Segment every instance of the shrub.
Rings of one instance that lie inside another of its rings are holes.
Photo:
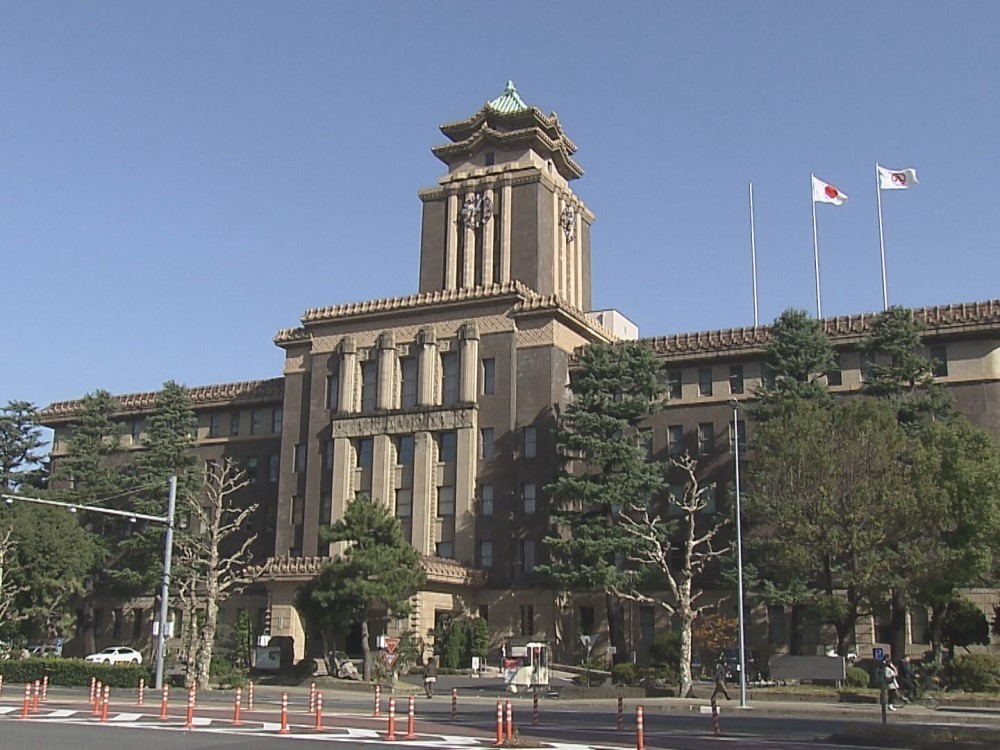
[[[865,669],[857,667],[851,666],[846,669],[846,676],[845,683],[848,688],[868,688],[870,680],[869,674]]]
[[[967,654],[957,656],[945,666],[945,680],[954,688],[975,692],[987,692],[1000,690],[1000,657],[990,654]]]
[[[144,679],[147,685],[151,684],[151,672],[147,665],[110,665],[87,662],[83,659],[45,658],[34,658],[23,660],[8,660],[0,661],[0,673],[8,684],[22,684],[40,680],[47,674],[50,684],[64,686],[88,686],[92,676],[104,684],[117,688],[136,688],[140,679]]]
[[[635,664],[627,662],[618,664],[613,666],[611,671],[613,684],[627,686],[638,686],[640,679],[640,668]]]
[[[650,646],[649,655],[651,663],[655,666],[664,666],[678,670],[680,663],[680,634],[673,632],[664,632],[657,635]]]

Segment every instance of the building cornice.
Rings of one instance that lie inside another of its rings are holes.
[[[325,564],[329,563],[333,558],[327,557],[295,557],[283,556],[269,558],[266,562],[251,571],[252,577],[259,581],[275,581],[304,582],[318,575]],[[487,575],[484,571],[472,568],[458,561],[426,555],[421,555],[421,565],[427,576],[428,583],[435,584],[485,587]]]
[[[191,387],[187,389],[189,398],[195,407],[222,405],[267,403],[282,400],[284,384],[284,378],[248,381]],[[119,414],[138,413],[147,413],[154,410],[159,391],[118,395],[112,397],[118,408]],[[83,405],[83,400],[54,402],[40,411],[41,422],[47,426],[73,420],[79,415]]]

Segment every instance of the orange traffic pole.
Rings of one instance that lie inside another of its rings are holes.
[[[238,686],[236,689],[234,704],[234,709],[232,725],[237,726],[241,725],[240,712],[242,700],[242,688]]]
[[[101,709],[100,722],[108,722],[108,712],[110,696],[110,686],[105,686],[104,691]]]
[[[385,740],[392,741],[396,739],[395,730],[395,717],[396,703],[395,696],[390,696],[389,701],[388,726],[388,731]]]
[[[25,687],[24,698],[21,716],[20,718],[25,719],[29,718],[31,698],[31,684],[26,682]]]
[[[314,731],[322,731],[323,727],[323,720],[322,716],[323,706],[323,696],[322,692],[317,692],[315,700],[315,720]]]
[[[144,705],[144,695],[145,683],[144,678],[140,678],[138,688],[137,705],[141,706]]]
[[[100,708],[101,698],[103,691],[103,686],[100,680],[96,682],[94,695],[92,701],[92,714],[96,716],[100,714]]]
[[[194,715],[196,695],[195,688],[192,686],[189,690],[188,695],[186,720],[184,728],[189,729],[194,728]]]
[[[33,684],[34,688],[32,699],[32,705],[31,710],[33,713],[38,711],[39,705],[39,701],[41,690],[41,681],[36,679]]]
[[[167,720],[168,699],[169,695],[169,685],[164,683],[162,688],[161,709],[159,718],[162,720]]]
[[[617,700],[617,712],[616,731],[622,731],[624,727],[624,701],[622,696],[619,696]]]
[[[403,739],[411,739],[415,738],[414,728],[415,730],[415,697],[410,695],[408,702],[408,709],[407,732]]]
[[[309,712],[314,714],[315,710],[316,685],[315,681],[310,684],[309,695]]]
[[[510,741],[513,737],[513,709],[511,701],[507,700],[505,705],[506,717],[506,739]]]
[[[288,724],[288,693],[283,691],[281,699],[281,722],[280,733],[289,733],[290,731]]]
[[[458,689],[454,687],[451,692],[451,721],[456,721],[457,717],[457,709]]]
[[[41,699],[42,703],[47,702],[47,693],[49,681],[49,677],[47,674],[42,677],[42,684]]]
[[[375,688],[374,707],[373,716],[378,718],[381,714],[381,685],[376,683]]]
[[[496,723],[496,739],[495,746],[501,746],[504,744],[503,713],[504,709],[504,705],[502,701],[498,700],[497,702]]]
[[[637,743],[637,750],[644,750],[644,727],[643,706],[637,706],[636,711]]]

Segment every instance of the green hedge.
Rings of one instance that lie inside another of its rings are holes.
[[[8,685],[22,684],[40,680],[48,674],[49,684],[64,686],[89,686],[91,677],[94,677],[106,685],[117,688],[134,688],[138,686],[140,678],[145,679],[147,686],[151,684],[151,674],[148,666],[138,665],[109,665],[87,662],[83,659],[45,658],[31,658],[22,660],[0,660],[0,673]]]
[[[864,669],[858,667],[850,666],[846,670],[846,678],[845,683],[847,687],[856,688],[868,688],[870,679],[869,673]]]
[[[990,654],[965,654],[957,656],[945,666],[945,679],[952,688],[973,692],[992,692],[1000,690],[1000,657]]]

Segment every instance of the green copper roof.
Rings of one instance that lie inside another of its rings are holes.
[[[488,102],[488,106],[495,111],[504,114],[511,114],[527,110],[529,108],[517,93],[515,86],[512,80],[508,80],[505,88],[502,94],[492,101]]]

